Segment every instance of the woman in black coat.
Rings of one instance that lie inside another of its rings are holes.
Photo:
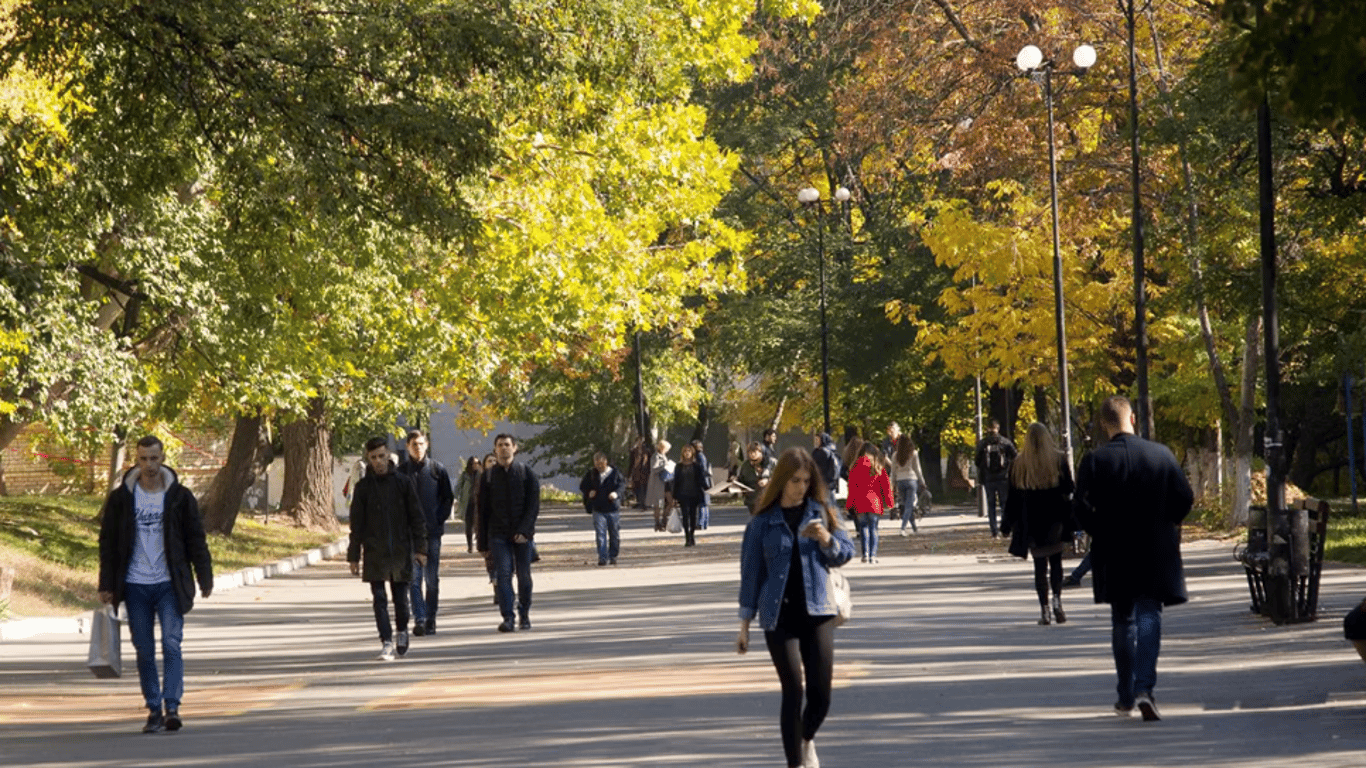
[[[1074,486],[1073,478],[1065,457],[1058,449],[1046,426],[1036,422],[1029,427],[1025,441],[1009,472],[1009,488],[1001,528],[1003,533],[1011,536],[1009,552],[1022,558],[1029,554],[1034,558],[1035,586],[1041,610],[1040,625],[1066,622],[1066,616],[1061,605],[1062,569],[1062,553],[1077,529],[1070,508]]]

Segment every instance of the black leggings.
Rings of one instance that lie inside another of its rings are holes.
[[[785,755],[789,766],[801,766],[803,762],[802,742],[813,738],[827,715],[831,701],[834,654],[834,617],[801,617],[788,621],[781,620],[775,630],[765,632],[765,640],[779,677],[782,693],[780,715],[780,725]],[[803,677],[805,681],[805,712],[803,712]]]
[[[1060,596],[1062,583],[1062,553],[1058,552],[1046,557],[1034,557],[1035,585],[1039,600],[1041,605],[1047,605],[1051,586],[1051,594]]]

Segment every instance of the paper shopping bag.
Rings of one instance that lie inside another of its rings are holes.
[[[87,665],[97,678],[117,678],[121,676],[120,632],[119,623],[111,606],[105,606],[94,611],[91,624],[89,651]]]

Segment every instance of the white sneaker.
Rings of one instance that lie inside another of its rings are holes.
[[[820,763],[813,740],[805,740],[803,746],[803,768],[819,768]]]
[[[898,534],[902,537],[908,537],[909,533],[908,535],[906,528],[901,528]]]
[[[395,651],[393,643],[389,641],[384,641],[381,651],[377,657],[377,659],[387,661],[395,659]]]

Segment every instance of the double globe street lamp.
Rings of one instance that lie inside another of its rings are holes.
[[[823,211],[818,211],[819,300],[821,343],[822,389],[824,433],[830,434],[831,429],[828,369],[828,328],[826,306],[825,271],[825,256],[823,236],[825,226]],[[798,190],[797,197],[798,202],[805,206],[816,206],[820,208],[821,192],[812,186]],[[842,204],[850,199],[850,191],[842,186],[836,189],[833,196],[835,201]]]
[[[1069,466],[1072,466],[1073,454],[1064,308],[1062,266],[1060,247],[1056,152],[1052,86],[1053,74],[1080,76],[1088,71],[1096,62],[1096,51],[1092,46],[1083,44],[1074,49],[1072,60],[1076,70],[1057,70],[1052,59],[1046,59],[1041,49],[1033,45],[1028,45],[1021,49],[1015,61],[1019,69],[1035,78],[1041,77],[1047,113],[1047,127],[1049,170],[1056,328],[1061,420],[1060,433]]]

